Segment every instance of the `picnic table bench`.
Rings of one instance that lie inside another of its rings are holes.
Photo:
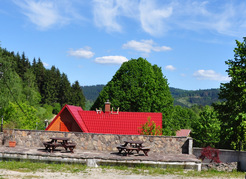
[[[43,142],[44,147],[45,145],[45,150],[46,150],[52,153],[57,147],[64,147],[67,152],[67,148],[68,149],[73,153],[74,153],[73,151],[76,146],[76,144],[74,143],[68,142],[69,138],[63,137],[51,137],[50,139],[52,140],[47,142]]]
[[[150,147],[148,147],[142,146],[143,142],[141,141],[125,141],[124,140],[125,144],[118,146],[117,147],[117,148],[119,152],[118,151],[119,155],[121,153],[125,153],[128,157],[128,155],[133,153],[133,151],[136,151],[139,155],[139,151],[143,151],[144,155],[147,156],[148,156],[148,152],[150,151]]]

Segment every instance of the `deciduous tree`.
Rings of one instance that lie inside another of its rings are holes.
[[[163,120],[170,120],[173,107],[173,99],[170,92],[167,80],[163,74],[161,68],[156,65],[151,65],[147,60],[142,58],[130,60],[122,64],[120,68],[113,77],[111,81],[107,83],[107,84],[100,93],[97,99],[91,109],[94,110],[97,108],[104,108],[104,103],[109,99],[113,107],[118,108],[119,106],[121,111],[144,112],[162,112],[163,116]],[[163,125],[163,128],[167,128],[168,126]]]
[[[36,114],[37,110],[33,107],[25,103],[19,103],[18,105],[10,102],[8,107],[5,108],[4,125],[4,127],[9,128],[28,129],[36,129],[40,123],[40,121],[37,116]]]
[[[221,124],[218,118],[218,116],[216,112],[213,108],[209,106],[205,106],[203,111],[201,112],[199,116],[200,116],[199,120],[198,120],[192,124],[192,130],[193,128],[191,135],[194,139],[194,145],[198,147],[202,147],[211,146],[215,147],[220,141],[220,131],[221,129],[220,124]]]
[[[246,39],[244,36],[244,41],[240,42],[236,40],[237,47],[234,50],[234,60],[230,60],[226,61],[228,68],[227,73],[231,78],[230,82],[226,83],[222,83],[220,87],[219,99],[223,99],[225,101],[215,105],[215,109],[219,112],[219,118],[221,121],[221,143],[223,144],[221,147],[236,149],[239,149],[241,143],[243,149],[246,149],[246,139],[242,136],[245,136],[245,132],[246,110]]]

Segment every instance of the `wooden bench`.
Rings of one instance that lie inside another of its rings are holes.
[[[150,152],[150,147],[144,147],[140,148],[141,152],[142,150],[143,152],[147,157],[148,155],[149,150]]]
[[[118,151],[119,154],[124,152],[127,156],[128,155],[131,154],[134,150],[138,151],[136,152],[139,153],[139,149],[138,148],[130,147],[126,147],[123,145],[119,146],[117,146],[117,148],[119,152]]]
[[[125,151],[126,152],[125,148],[126,149],[127,148],[122,145],[119,146],[115,147],[117,148],[119,152],[118,151],[119,154],[123,152],[121,151]]]
[[[53,152],[57,146],[58,147],[62,146],[62,144],[60,143],[55,143],[47,142],[43,142],[44,147],[45,145],[45,150],[47,150],[51,152]]]
[[[144,151],[142,152],[146,155],[144,156],[148,156],[148,152],[150,151],[150,147],[134,148],[136,147],[124,147],[122,144],[121,146],[117,146],[118,151],[119,151],[118,153],[120,154],[124,152],[127,156],[130,154],[132,154],[133,151],[137,151],[138,155],[139,153],[139,151]]]
[[[137,151],[138,155],[139,154],[140,148],[130,147],[126,147],[126,151],[127,155],[134,153],[133,152],[133,151]]]
[[[44,141],[43,144],[45,146],[45,150],[49,150],[47,151],[52,152],[54,151],[56,147],[64,147],[67,152],[67,148],[68,149],[73,153],[75,152],[73,151],[76,146],[76,144],[71,142],[69,142],[67,141],[71,139],[70,138],[64,137],[50,137],[51,141]]]
[[[64,147],[67,151],[67,147],[72,153],[74,153],[73,150],[76,146],[76,144],[74,143],[66,143],[68,144],[64,144]]]

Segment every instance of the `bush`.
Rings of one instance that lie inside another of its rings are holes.
[[[148,121],[144,124],[142,124],[138,131],[140,134],[141,135],[162,135],[162,131],[160,126],[156,126],[156,124],[153,120],[152,122],[150,117],[148,117]]]
[[[211,160],[210,163],[212,162],[221,163],[221,162],[219,158],[219,150],[211,147],[209,146],[207,147],[206,147],[202,149],[200,157],[199,157],[202,161],[206,158]]]

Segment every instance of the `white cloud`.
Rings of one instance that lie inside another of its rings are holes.
[[[61,18],[58,10],[54,3],[54,2],[41,1],[37,2],[30,0],[26,0],[22,1],[14,1],[21,9],[24,15],[26,15],[32,23],[36,25],[41,29],[46,29],[54,24],[56,24]]]
[[[72,20],[78,19],[79,20],[86,20],[82,16],[78,14],[74,7],[76,6],[71,4],[73,3],[72,2],[65,0],[61,1],[57,0],[49,1],[51,0],[23,0],[21,1],[17,0],[13,0],[14,3],[19,7],[21,12],[28,18],[30,22],[34,24],[41,30],[46,30],[55,25],[65,25],[69,23]]]
[[[71,50],[67,53],[71,56],[74,56],[78,58],[88,58],[86,59],[91,58],[95,55],[94,54],[90,49],[92,48],[88,47],[84,47],[86,48],[81,48],[77,50]]]
[[[163,35],[173,29],[178,30],[199,31],[210,31],[231,36],[243,36],[245,31],[246,23],[246,3],[243,1],[233,1],[217,2],[193,0],[186,1],[182,0],[169,1],[155,0],[141,0],[137,1],[127,0],[106,0],[102,1],[98,0],[94,0],[93,7],[94,21],[97,26],[105,28],[108,31],[114,31],[121,32],[124,27],[123,19],[126,18],[137,21],[140,25],[143,31],[153,36],[158,36]],[[139,28],[137,25],[135,29]]]
[[[113,2],[104,0],[106,1],[93,1],[95,2],[94,11],[94,20],[95,24],[99,27],[107,27],[105,28],[109,31],[121,31],[121,27],[117,21],[116,22],[116,18],[118,15],[118,7],[116,6],[114,6]]]
[[[105,64],[121,64],[128,61],[128,59],[126,57],[122,56],[105,56],[101,57],[97,57],[95,60],[96,63]]]
[[[226,76],[221,76],[223,75],[219,74],[212,70],[200,70],[196,71],[193,75],[196,79],[201,80],[208,80],[219,81],[223,81],[225,82],[230,81],[230,77]]]
[[[155,51],[158,52],[163,51],[167,51],[172,50],[172,48],[167,46],[159,46],[161,47],[156,46],[152,48],[154,52]]]
[[[65,25],[77,20],[86,20],[83,16],[86,12],[80,9],[87,8],[89,11],[92,10],[95,25],[101,28],[105,28],[109,32],[122,32],[127,25],[128,21],[124,21],[129,19],[131,23],[136,23],[135,26],[130,26],[130,28],[138,29],[141,28],[145,32],[153,36],[158,36],[163,35],[172,30],[205,31],[215,32],[226,35],[242,37],[245,33],[246,21],[246,1],[231,1],[219,2],[192,0],[187,1],[181,0],[170,1],[156,0],[95,0],[91,3],[87,3],[74,0],[12,0],[20,9],[21,12],[28,18],[30,22],[34,24],[41,30],[45,30],[58,25]]]
[[[164,6],[160,8],[159,4],[156,4],[155,1],[141,0],[142,1],[123,0],[125,1],[119,0],[103,0],[105,1],[98,0],[94,0],[93,7],[94,21],[97,27],[105,28],[109,32],[114,31],[118,32],[122,32],[123,27],[121,21],[123,16],[140,22],[142,29],[146,32],[154,36],[160,35],[167,31],[168,27],[164,20],[171,16],[172,12],[172,7],[168,6]]]
[[[105,1],[98,0],[94,0],[93,2],[93,6],[94,22],[98,27],[105,28],[107,32],[117,31],[115,32],[120,32],[122,31],[122,27],[120,24],[119,20],[121,16],[123,16],[131,18],[136,18],[137,14],[138,14],[137,10],[138,4],[136,1],[128,0],[123,0],[125,1],[119,0],[103,0]]]
[[[44,62],[42,62],[44,67],[48,67],[50,65]]]
[[[175,67],[171,65],[167,65],[166,67],[165,65],[165,69],[171,71],[173,71],[177,69]]]
[[[152,51],[160,52],[161,51],[166,51],[171,50],[171,48],[166,46],[155,46],[155,44],[153,40],[144,40],[138,41],[132,40],[130,41],[125,44],[123,44],[122,48],[125,49],[131,49],[142,52],[146,53],[150,53]]]
[[[140,21],[142,27],[144,31],[154,36],[161,35],[165,32],[169,30],[167,23],[165,23],[165,20],[169,18],[172,14],[173,12],[173,8],[170,6],[165,6],[161,7],[154,2],[156,1],[142,0],[139,5]]]
[[[192,31],[200,31],[207,30],[221,34],[232,36],[236,36],[245,34],[246,18],[246,12],[242,9],[246,9],[246,3],[242,1],[241,2],[235,1],[225,1],[224,3],[220,2],[220,4],[215,5],[216,3],[208,1],[198,1],[195,0],[191,1],[178,1],[173,8],[173,16],[169,21],[172,25],[177,27],[175,28],[179,28],[186,29]]]

